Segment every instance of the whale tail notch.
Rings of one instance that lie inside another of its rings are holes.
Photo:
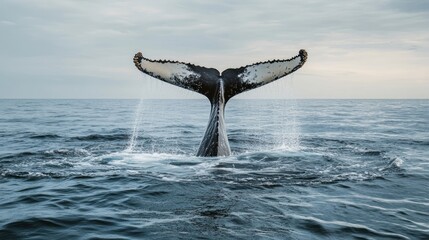
[[[141,52],[135,54],[133,61],[136,67],[142,72],[160,80],[189,90],[197,92],[206,96],[213,104],[216,99],[219,82],[223,80],[225,103],[234,96],[240,93],[265,85],[283,77],[299,69],[307,61],[307,52],[302,49],[298,55],[286,60],[275,60],[257,63],[234,69],[233,68],[227,69],[221,73],[217,70],[213,68],[208,68],[187,63],[165,60],[153,60],[143,57]]]

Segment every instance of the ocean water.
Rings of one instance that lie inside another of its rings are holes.
[[[233,156],[207,158],[194,157],[207,125],[210,107],[207,100],[0,100],[0,239],[429,239],[429,100],[232,100],[227,104],[225,117]]]

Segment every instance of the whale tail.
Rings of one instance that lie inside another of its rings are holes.
[[[212,103],[217,100],[219,82],[223,80],[225,103],[234,96],[238,94],[267,84],[283,77],[299,69],[307,61],[307,52],[302,49],[299,54],[289,59],[283,60],[275,60],[257,63],[238,68],[234,68],[227,69],[221,73],[217,70],[213,68],[208,68],[187,63],[165,60],[153,60],[143,57],[142,52],[136,53],[133,60],[135,65],[140,71],[160,80],[183,88],[197,92],[206,96]]]
[[[208,125],[196,156],[227,156],[231,154],[224,119],[224,111],[226,102],[234,96],[238,94],[267,84],[285,76],[297,70],[306,62],[307,54],[305,50],[300,50],[298,55],[292,58],[285,60],[276,60],[258,63],[235,69],[227,69],[220,74],[218,70],[211,68],[202,67],[187,63],[163,60],[151,60],[146,58],[139,52],[134,57],[134,63],[139,70],[153,77],[168,83],[205,95],[211,101],[211,111]]]

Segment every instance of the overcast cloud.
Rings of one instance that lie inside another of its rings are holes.
[[[132,57],[140,50],[148,58],[177,60],[215,68],[221,71],[229,67],[238,67],[263,60],[291,58],[303,47],[310,55],[305,66],[291,76],[256,90],[239,95],[243,98],[429,98],[429,1],[422,0],[406,1],[393,0],[367,1],[318,0],[302,1],[283,1],[279,0],[261,1],[220,1],[176,0],[140,1],[0,0],[0,98],[195,98],[199,95],[144,76],[133,66]]]

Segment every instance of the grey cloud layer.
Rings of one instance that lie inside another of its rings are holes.
[[[421,82],[416,82],[416,89],[427,86],[427,82],[420,83],[428,76],[423,67],[428,63],[429,48],[428,44],[429,4],[425,1],[321,1],[196,1],[94,1],[4,0],[0,9],[0,28],[2,35],[0,47],[1,81],[0,97],[137,97],[141,95],[136,86],[142,86],[142,79],[131,63],[132,54],[139,51],[152,58],[169,58],[197,63],[221,69],[231,66],[235,67],[257,61],[273,58],[287,58],[295,54],[301,48],[309,49],[310,61],[300,76],[308,86],[298,85],[298,89],[305,92],[297,97],[312,97],[317,91],[311,89],[313,85],[320,89],[319,82],[336,77],[343,78],[344,72],[360,73],[369,66],[356,64],[361,59],[379,54],[417,60],[413,63],[404,62],[403,67],[410,70],[408,74]],[[142,92],[150,97],[176,96],[182,97],[183,93],[167,86],[154,86],[158,91]],[[379,56],[381,70],[395,67],[400,63]],[[332,89],[326,95],[336,97],[345,97],[335,93],[344,89],[340,80],[333,82],[339,89]],[[355,75],[350,78],[372,77],[376,81],[392,76],[375,73],[371,75]],[[350,97],[373,97],[363,90]],[[395,97],[398,91],[393,89],[391,95],[380,92],[380,96]],[[425,97],[419,90],[405,96]],[[79,86],[85,86],[84,94],[80,93]],[[61,94],[69,86],[74,90]],[[402,79],[406,71],[398,73]],[[33,89],[39,89],[42,94],[35,93]],[[260,92],[264,98],[270,93]],[[379,81],[374,87],[382,86]],[[149,92],[163,92],[158,95]],[[326,97],[320,94],[313,97]],[[105,84],[96,86],[104,80]],[[400,81],[395,89],[402,85]],[[347,81],[343,84],[354,84]],[[114,89],[122,89],[119,93]]]

